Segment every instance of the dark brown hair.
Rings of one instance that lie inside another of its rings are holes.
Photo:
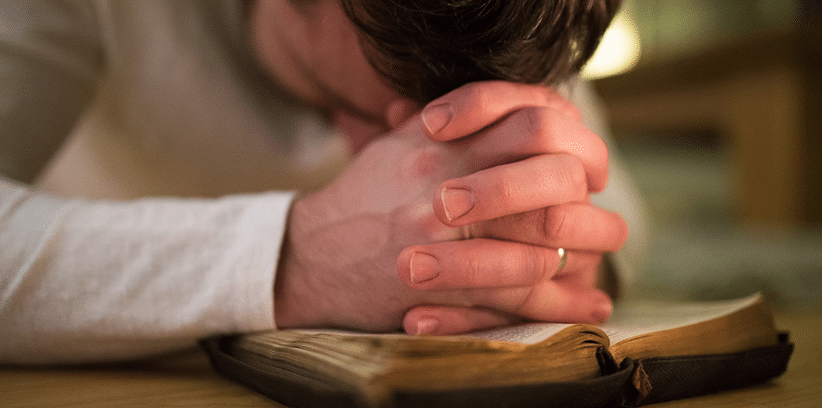
[[[592,54],[619,7],[620,0],[342,0],[346,12],[362,32],[363,47],[372,64],[388,79],[400,93],[420,103],[425,103],[465,83],[481,80],[500,79],[528,83],[556,83],[579,71]]]

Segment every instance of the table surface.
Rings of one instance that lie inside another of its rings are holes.
[[[0,406],[7,407],[49,406],[54,407],[139,407],[164,405],[201,407],[218,406],[261,407],[282,407],[276,403],[239,385],[222,378],[211,369],[204,354],[198,350],[165,358],[161,361],[121,364],[115,366],[72,368],[28,368],[0,367]],[[794,309],[775,312],[778,328],[789,331],[796,348],[787,371],[783,376],[767,384],[711,395],[653,405],[660,408],[685,407],[822,407],[822,309]]]

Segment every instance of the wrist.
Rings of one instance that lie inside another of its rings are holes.
[[[278,328],[285,328],[306,326],[306,317],[302,315],[310,305],[301,304],[301,300],[308,299],[310,294],[306,293],[307,289],[306,283],[302,281],[304,277],[304,269],[299,261],[296,252],[295,235],[301,226],[295,224],[295,219],[300,217],[296,215],[301,209],[301,199],[296,199],[292,204],[287,218],[286,229],[280,251],[280,255],[273,289],[275,322]]]

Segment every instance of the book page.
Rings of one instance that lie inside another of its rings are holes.
[[[438,336],[425,336],[428,338],[447,340],[459,340],[472,339],[487,340],[517,343],[528,345],[537,343],[546,339],[554,335],[564,329],[574,325],[570,324],[540,323],[529,323],[469,333],[464,335],[436,337]],[[297,331],[308,334],[332,334],[342,336],[347,336],[406,339],[415,337],[406,334],[398,333],[368,333],[329,329],[320,330],[314,329],[303,329]]]
[[[470,333],[469,337],[487,340],[510,342],[524,344],[534,344],[542,341],[556,334],[562,330],[573,325],[570,324],[534,323],[504,327],[480,332]]]
[[[759,293],[745,298],[719,301],[682,303],[674,302],[652,302],[648,301],[619,303],[616,307],[609,321],[599,327],[609,338],[612,345],[625,339],[645,334],[693,324],[723,316],[745,308],[763,300]],[[438,337],[443,340],[477,339],[517,343],[527,345],[538,343],[573,325],[556,323],[529,323],[470,333],[465,335]],[[399,339],[413,337],[402,333],[376,334],[337,330],[320,330],[304,329],[299,331],[312,334],[327,333],[343,336],[394,338]]]
[[[600,326],[610,339],[612,345],[626,339],[645,334],[689,325],[714,319],[748,307],[763,300],[761,294],[756,294],[749,297],[738,299],[708,302],[681,303],[667,302],[643,302],[619,304],[608,322]]]

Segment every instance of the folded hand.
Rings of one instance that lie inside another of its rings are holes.
[[[483,82],[464,86],[435,101],[389,134],[367,146],[338,180],[320,192],[297,200],[293,208],[285,251],[277,282],[276,309],[279,326],[332,326],[372,330],[392,330],[404,324],[406,331],[442,334],[468,331],[524,319],[534,320],[600,322],[610,313],[610,299],[594,286],[602,253],[619,250],[628,233],[622,217],[589,204],[588,193],[602,190],[607,179],[607,151],[603,142],[583,126],[575,108],[548,88],[502,82]],[[567,251],[567,261],[560,271],[559,247]]]

